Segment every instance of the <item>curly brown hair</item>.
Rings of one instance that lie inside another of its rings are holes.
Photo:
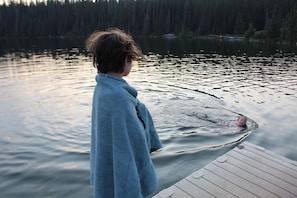
[[[94,67],[98,69],[98,73],[106,73],[110,72],[121,73],[124,71],[124,67],[126,58],[128,58],[128,61],[137,60],[142,54],[140,48],[138,48],[132,37],[121,30],[117,28],[112,28],[105,31],[97,31],[91,34],[86,41],[86,47],[90,52],[92,54]]]

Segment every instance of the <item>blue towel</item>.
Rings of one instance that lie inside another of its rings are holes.
[[[156,131],[150,114],[144,104],[138,101],[137,96],[137,91],[127,83],[124,79],[105,74],[98,74],[96,77],[97,84],[95,88],[93,99],[92,116],[91,150],[90,157],[90,171],[91,183],[93,186],[95,198],[136,198],[145,197],[154,192],[157,186],[157,179],[153,163],[150,157],[150,151],[161,148],[162,146]]]

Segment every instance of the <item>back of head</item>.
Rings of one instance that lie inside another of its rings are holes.
[[[247,118],[248,117],[242,116],[238,118],[236,123],[237,125],[237,126],[241,127],[245,127],[246,126]]]
[[[136,45],[132,37],[131,36],[116,28],[112,28],[114,29],[109,29],[105,31],[99,31],[95,32],[87,39],[86,44],[87,49],[90,51],[93,57],[93,63],[94,67],[98,69],[98,73],[105,73],[112,72],[119,73],[123,72],[125,60],[127,57],[129,61],[135,60],[141,55],[141,51],[139,49]]]

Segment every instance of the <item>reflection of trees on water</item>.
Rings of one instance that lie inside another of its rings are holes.
[[[243,56],[241,55],[252,56],[268,56],[276,54],[284,54],[285,56],[289,53],[297,53],[297,48],[285,44],[253,42],[233,41],[222,41],[211,39],[175,39],[169,40],[162,38],[139,37],[135,37],[136,42],[141,48],[144,54],[148,54],[151,52],[162,55],[186,56],[189,54],[198,54],[196,53],[204,54],[211,57],[213,54]],[[0,56],[12,52],[21,52],[30,56],[30,54],[41,54],[45,53],[53,56],[65,54],[74,55],[83,55],[87,56],[88,54],[85,48],[85,37],[80,37],[78,38],[50,38],[22,39],[0,39],[1,44],[0,47]]]

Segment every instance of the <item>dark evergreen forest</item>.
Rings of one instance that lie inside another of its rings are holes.
[[[0,6],[0,37],[7,37],[74,36],[87,36],[95,30],[103,30],[110,27],[117,27],[135,35],[161,35],[171,33],[180,36],[188,37],[214,34],[217,35],[224,35],[228,34],[245,36],[246,38],[250,38],[274,40],[284,40],[294,42],[297,40],[297,0],[96,0],[96,2],[84,1],[72,1],[66,0],[63,2],[55,0],[49,0],[44,2],[35,4],[15,3],[4,4]]]

